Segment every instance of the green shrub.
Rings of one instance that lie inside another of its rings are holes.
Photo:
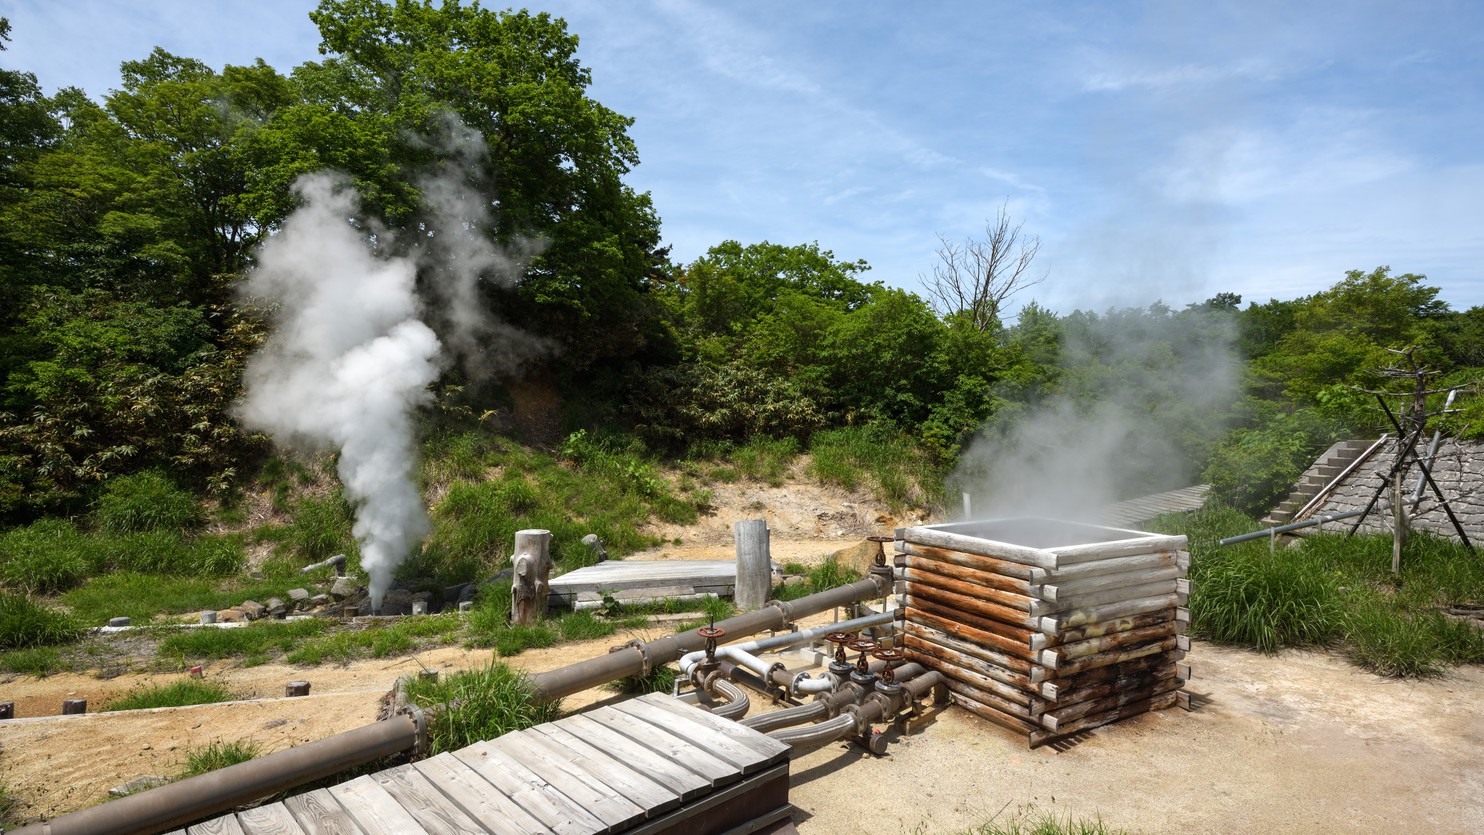
[[[648,674],[639,676],[627,676],[610,683],[608,687],[621,693],[640,695],[657,692],[669,694],[673,692],[680,673],[674,668],[666,664],[652,668]]]
[[[437,680],[410,679],[406,687],[406,695],[410,701],[431,712],[429,723],[431,753],[458,750],[478,741],[492,739],[508,732],[527,728],[555,719],[560,713],[559,702],[536,702],[524,674],[496,662],[480,670],[462,671],[442,676]]]
[[[0,585],[30,593],[47,594],[56,593],[74,587],[98,567],[93,545],[70,521],[60,519],[44,519],[26,527],[12,529],[0,536]]]
[[[184,679],[167,684],[140,688],[111,701],[104,707],[103,711],[114,711],[220,703],[233,700],[238,697],[222,685],[195,679]]]
[[[64,593],[59,600],[87,625],[100,625],[114,617],[129,616],[137,623],[147,623],[160,614],[188,613],[209,609],[217,610],[230,607],[249,599],[263,600],[282,593],[288,582],[298,582],[297,577],[291,579],[268,574],[261,580],[223,583],[202,577],[160,576],[121,571],[92,578],[82,586]]]
[[[616,630],[614,623],[597,618],[592,612],[583,610],[567,613],[558,619],[557,624],[564,641],[589,640],[611,636]]]
[[[115,477],[107,481],[95,507],[94,517],[102,530],[115,534],[124,534],[146,531],[171,530],[179,531],[199,526],[205,520],[200,503],[191,493],[180,489],[161,471],[149,470],[131,475]]]
[[[82,635],[82,628],[75,618],[66,613],[49,609],[39,605],[25,595],[0,593],[0,650],[23,649],[55,645],[74,641]]]
[[[800,452],[799,441],[793,437],[773,438],[756,434],[745,445],[736,449],[731,459],[748,477],[765,482],[774,487],[782,486],[790,468]]]
[[[141,573],[209,577],[227,576],[240,570],[245,562],[245,548],[239,536],[208,534],[184,538],[179,532],[162,530],[141,532],[97,540],[96,545],[104,556],[106,563],[115,570]]]
[[[192,748],[187,750],[185,767],[180,776],[181,779],[206,773],[253,759],[260,755],[261,751],[257,744],[247,740],[222,741],[217,740],[201,748]]]

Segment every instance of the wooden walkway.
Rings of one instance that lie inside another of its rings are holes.
[[[789,745],[661,694],[653,694],[596,709],[447,753],[197,824],[179,832],[267,835],[466,833],[588,835],[595,833],[721,833],[745,824],[783,820],[791,809],[787,802]]]
[[[698,594],[711,594],[723,597],[733,597],[736,580],[736,560],[692,560],[620,561],[610,560],[553,577],[549,583],[552,604],[578,608],[583,604],[598,605],[604,593],[615,593],[616,598],[625,602],[664,597],[682,597]]]
[[[1096,514],[1098,522],[1114,526],[1135,526],[1148,522],[1165,513],[1194,511],[1200,508],[1211,485],[1196,485],[1189,487],[1136,498],[1105,507]]]

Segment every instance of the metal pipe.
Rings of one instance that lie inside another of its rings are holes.
[[[1436,428],[1425,459],[1419,460],[1419,467],[1429,470],[1435,458],[1440,444],[1441,430]],[[1426,482],[1426,474],[1419,472],[1411,498],[1411,508],[1414,512],[1421,501],[1423,492]],[[1443,409],[1445,415],[1451,408],[1458,390],[1454,389],[1449,391]]]
[[[805,704],[760,714],[740,720],[739,724],[746,726],[763,733],[811,721],[824,716],[828,713],[828,705],[822,701],[815,701]]]
[[[218,814],[244,804],[353,767],[414,749],[419,739],[419,723],[407,715],[396,715],[389,719],[118,799],[13,831],[13,835],[126,835],[161,832]]]
[[[677,660],[687,653],[703,648],[705,641],[692,630],[645,642],[636,642],[607,654],[550,671],[534,674],[529,679],[535,700],[552,701],[627,676],[639,676],[660,665]],[[742,637],[769,629],[779,629],[798,619],[866,598],[880,596],[888,592],[892,584],[889,573],[874,572],[866,579],[791,601],[773,601],[756,611],[743,614],[715,623],[730,635]]]
[[[1294,530],[1357,517],[1366,514],[1368,510],[1356,510],[1338,514],[1325,515],[1249,533],[1226,538],[1219,541],[1219,545],[1225,546],[1251,540],[1269,537]],[[1384,511],[1389,507],[1389,503],[1381,502],[1380,509]]]
[[[833,717],[807,727],[797,728],[786,728],[768,733],[771,738],[790,745],[797,749],[830,742],[853,731],[857,725],[856,717],[852,713],[843,712]]]
[[[711,683],[711,687],[721,696],[726,699],[726,704],[711,708],[712,713],[723,718],[734,720],[746,715],[750,707],[750,700],[746,692],[731,682],[721,678],[718,678]]]

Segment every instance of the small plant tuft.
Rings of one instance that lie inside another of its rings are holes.
[[[429,730],[431,753],[458,750],[478,741],[492,739],[506,733],[527,728],[555,719],[561,713],[558,702],[543,703],[535,701],[525,675],[501,663],[494,663],[482,669],[457,672],[442,676],[436,680],[409,679],[406,688],[406,696],[413,703],[431,712]]]
[[[140,688],[110,702],[103,711],[116,711],[219,703],[236,699],[236,694],[219,684],[192,679],[185,679],[167,684]]]

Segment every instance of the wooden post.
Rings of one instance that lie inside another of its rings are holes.
[[[1391,499],[1393,528],[1393,551],[1392,570],[1393,574],[1399,574],[1402,550],[1406,543],[1408,532],[1408,521],[1401,473],[1397,472],[1392,479],[1392,495]]]
[[[288,681],[285,687],[285,697],[301,697],[309,695],[311,685],[309,681],[304,680]]]
[[[85,714],[87,709],[87,698],[76,699],[75,698],[63,699],[61,715],[74,715]]]
[[[765,520],[745,520],[734,523],[737,571],[734,601],[741,611],[755,610],[766,604],[770,596],[772,575],[769,542],[770,533]]]
[[[14,718],[14,702],[7,701],[5,702],[0,702],[0,720],[6,720]]]
[[[549,576],[552,565],[549,549],[551,536],[550,530],[529,529],[516,532],[514,546],[511,622],[516,625],[532,625],[546,613],[549,595]]]

